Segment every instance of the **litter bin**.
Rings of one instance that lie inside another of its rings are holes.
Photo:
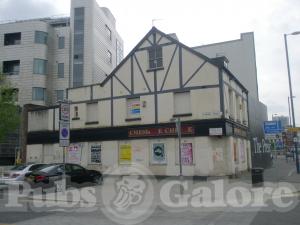
[[[252,183],[253,187],[262,187],[264,182],[264,178],[263,175],[264,169],[262,168],[252,168],[251,173],[252,171]]]

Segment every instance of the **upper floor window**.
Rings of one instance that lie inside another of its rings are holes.
[[[110,29],[107,25],[105,25],[105,29],[107,38],[108,40],[112,40],[112,33]]]
[[[58,49],[64,49],[65,47],[65,37],[64,36],[60,36],[58,39]]]
[[[39,59],[34,59],[33,68],[33,73],[35,74],[39,74],[46,75],[47,73],[47,60]]]
[[[86,122],[97,122],[98,120],[98,103],[90,103],[86,105],[87,112],[86,116],[87,114]]]
[[[20,64],[20,60],[14,60],[10,61],[3,61],[3,73],[6,75],[17,75],[19,74]]]
[[[46,99],[46,89],[41,87],[33,87],[32,90],[32,100],[41,101],[45,101]]]
[[[35,31],[35,43],[43,44],[47,44],[48,34],[48,33],[41,31]]]
[[[149,48],[148,52],[149,58],[149,69],[155,69],[163,67],[162,49],[162,47],[160,46],[155,46],[150,48]]]
[[[112,54],[108,49],[107,52],[107,63],[112,64]]]
[[[57,71],[58,75],[58,78],[63,78],[64,76],[64,63],[58,63],[58,73]]]
[[[12,45],[17,45],[21,44],[21,32],[16,32],[18,33],[12,33],[4,34],[4,44],[5,46]]]
[[[182,92],[178,93],[174,93],[174,114],[177,115],[190,115],[191,113],[191,101],[190,92]]]
[[[56,101],[63,101],[64,99],[64,90],[56,90]]]
[[[78,106],[74,106],[74,118],[79,118],[79,115]]]
[[[141,107],[140,98],[129,98],[131,99],[127,99],[127,118],[129,119],[136,118],[140,118],[141,116]]]

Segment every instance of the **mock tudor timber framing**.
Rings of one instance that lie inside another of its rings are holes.
[[[248,92],[246,89],[227,68],[216,63],[207,57],[186,46],[175,39],[165,34],[154,27],[153,27],[129,54],[125,58],[111,73],[105,80],[101,83],[79,87],[79,88],[88,87],[90,88],[90,96],[88,100],[74,101],[71,104],[76,104],[111,100],[110,101],[110,127],[75,129],[71,131],[71,141],[79,141],[82,139],[77,136],[86,131],[98,133],[97,140],[102,140],[98,135],[103,132],[106,133],[116,132],[116,134],[121,134],[116,130],[121,129],[123,133],[122,132],[121,139],[128,139],[124,133],[124,129],[126,130],[132,128],[132,126],[115,127],[114,116],[115,109],[114,102],[115,100],[123,98],[133,98],[148,95],[154,95],[155,120],[155,124],[143,125],[139,125],[139,127],[152,126],[162,126],[158,121],[158,95],[165,93],[183,92],[198,89],[203,89],[218,88],[220,95],[220,104],[221,118],[213,120],[206,120],[206,122],[211,122],[210,126],[213,127],[216,122],[220,123],[224,131],[224,136],[233,135],[241,136],[239,134],[234,134],[234,128],[237,127],[248,133],[248,128],[225,118],[224,111],[224,85],[231,86],[223,78],[223,73],[225,73],[229,76],[230,80],[234,80],[238,87],[246,94],[246,98],[242,95],[236,92],[237,95],[239,95],[248,102]],[[151,69],[146,71],[150,74],[145,74],[140,63],[137,53],[141,51],[147,51],[150,47],[157,46],[169,46],[174,44],[174,49],[171,55],[169,63],[165,64],[163,68],[159,68],[160,70],[166,68],[161,85],[158,85],[157,78],[157,69]],[[218,68],[218,83],[205,85],[188,86],[189,83],[208,62]],[[189,75],[186,81],[184,81],[183,66],[183,49],[201,59],[197,68]],[[178,71],[179,88],[168,89],[164,87],[169,76],[172,65],[178,65]],[[117,73],[127,61],[130,67],[130,85],[126,85],[117,75]],[[92,87],[99,86],[103,87],[106,85],[110,85],[110,97],[94,98],[95,94]],[[57,132],[41,132],[41,136],[34,132],[30,132],[28,135],[28,143],[36,143],[35,138],[43,141],[45,136],[52,137]],[[145,86],[147,88],[147,92],[136,92],[135,76],[141,76]],[[126,94],[120,95],[115,95],[114,84],[116,83],[120,84],[126,92]],[[146,77],[153,73],[153,83],[153,90]],[[208,133],[203,131],[199,132],[196,130],[195,136],[206,134]],[[164,37],[168,40],[166,43],[160,43]],[[150,46],[144,47],[142,46],[146,41]],[[198,124],[203,124],[200,120],[192,122]],[[69,88],[67,91],[67,96],[69,96],[69,91],[76,88]],[[51,138],[51,143],[55,142],[55,138]],[[134,69],[138,70],[139,74],[136,74]],[[159,33],[160,39],[156,40]],[[148,38],[152,37],[153,42]],[[178,57],[178,61],[175,60],[176,56]],[[86,137],[88,141],[91,138]]]

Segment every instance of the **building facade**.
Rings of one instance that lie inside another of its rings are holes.
[[[113,70],[123,57],[123,41],[116,29],[116,21],[109,9],[99,6],[95,0],[71,0],[70,17],[60,18],[47,18],[35,19],[11,22],[5,22],[0,25],[0,68],[14,87],[18,90],[18,97],[17,104],[22,107],[27,104],[43,106],[55,105],[60,100],[66,99],[66,88],[91,84],[102,81]],[[14,157],[15,149],[23,149],[19,145],[17,140],[13,141],[9,137],[2,146],[0,143],[0,157],[2,152],[11,152],[10,158]],[[11,135],[15,138],[19,138],[19,135]],[[23,118],[25,122],[27,118]]]
[[[153,27],[129,54],[112,72],[103,82],[76,88],[69,88],[67,92],[68,98],[71,102],[71,145],[67,150],[67,161],[76,162],[88,167],[104,170],[117,164],[126,165],[133,163],[139,163],[149,168],[156,175],[171,176],[179,174],[179,145],[174,122],[169,122],[173,118],[180,118],[181,122],[182,141],[181,150],[183,169],[183,176],[200,176],[231,175],[249,169],[251,165],[250,143],[248,137],[248,91],[229,70],[225,67],[223,58],[213,60],[197,52]],[[57,105],[46,109],[37,109],[29,111],[27,149],[27,161],[54,162],[62,162],[62,149],[59,145],[59,110]]]
[[[259,99],[257,75],[256,58],[254,36],[254,32],[249,32],[247,33],[242,33],[240,39],[205,45],[194,47],[193,49],[209,57],[225,57],[228,59],[227,64],[227,68],[234,73],[237,78],[247,89],[249,91],[248,96],[249,106],[250,136],[253,162],[254,166],[259,166],[266,167],[270,166],[271,162],[270,152],[264,152],[269,148],[263,144],[264,140],[263,122],[268,120],[267,110],[267,106],[262,103]],[[257,151],[257,147],[262,150]]]

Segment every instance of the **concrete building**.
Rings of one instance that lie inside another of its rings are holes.
[[[181,152],[183,167],[183,176],[200,176],[231,175],[249,169],[251,165],[250,143],[248,137],[248,91],[224,64],[224,58],[211,59],[197,52],[153,27],[129,54],[112,72],[102,83],[67,89],[68,98],[71,102],[71,145],[67,150],[66,158],[68,162],[79,163],[89,168],[104,170],[118,164],[125,166],[131,163],[139,163],[149,168],[155,175],[172,176],[179,174],[179,147],[175,124],[169,119],[181,117],[182,139]],[[62,149],[59,145],[59,109],[57,105],[46,109],[40,109],[30,110],[28,118],[27,161],[52,162],[63,162]]]
[[[259,100],[257,76],[256,59],[254,37],[253,31],[248,33],[242,33],[240,39],[205,45],[194,47],[193,49],[211,58],[218,57],[225,57],[229,60],[226,63],[227,68],[232,71],[240,82],[246,87],[249,92],[248,96],[249,110],[249,125],[253,164],[256,166],[268,167],[271,162],[269,152],[265,152],[268,148],[264,148],[264,141],[263,122],[268,120],[267,107]],[[262,149],[259,154],[256,153],[257,145]]]
[[[289,127],[290,125],[290,118],[287,116],[279,115],[275,114],[275,116],[273,113],[272,118],[272,120],[275,121],[281,121],[281,125],[283,129]]]
[[[60,18],[43,18],[0,23],[0,66],[3,72],[12,84],[18,91],[18,104],[22,107],[27,104],[43,106],[53,105],[58,101],[66,98],[66,89],[72,87],[87,85],[102,81],[113,70],[123,57],[123,41],[116,29],[116,21],[109,9],[98,5],[95,0],[71,0],[70,17]],[[19,148],[16,140],[11,142],[11,139],[0,145],[0,157],[2,152],[11,152],[14,156],[15,148]]]

